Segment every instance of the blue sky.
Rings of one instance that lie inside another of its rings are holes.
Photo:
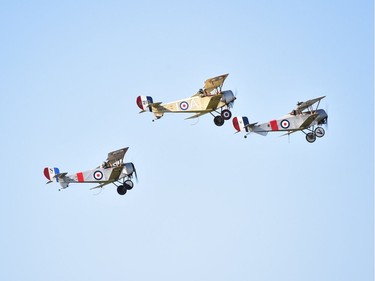
[[[374,187],[374,66],[373,1],[281,1],[189,1],[182,3],[171,1],[1,1],[0,6],[0,90],[2,195],[0,199],[0,280],[343,280],[373,280]],[[298,101],[327,95],[320,105],[329,111],[329,127],[325,137],[312,144],[306,142],[303,134],[292,134],[289,139],[272,133],[267,136],[251,135],[246,139],[235,133],[230,121],[218,129],[208,115],[195,120],[184,120],[185,115],[167,115],[155,123],[150,114],[140,114],[135,102],[137,95],[151,95],[155,101],[166,101],[188,97],[196,92],[208,77],[230,73],[223,87],[238,93],[233,115],[246,115],[251,122],[264,122],[289,112]],[[56,165],[61,171],[76,172],[94,167],[104,160],[108,152],[126,146],[130,147],[125,159],[136,164],[140,180],[133,190],[122,198],[111,185],[97,195],[85,185],[74,185],[59,193],[57,185],[45,185],[43,167]]]

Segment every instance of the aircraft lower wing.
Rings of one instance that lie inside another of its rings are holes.
[[[290,134],[301,131],[300,129],[293,129],[295,130],[290,130],[286,133],[281,135],[282,136],[290,135]]]
[[[222,97],[222,95],[214,95],[216,96],[212,96],[208,104],[206,109],[209,110],[213,110],[217,109],[217,107]]]
[[[55,175],[54,178],[62,179],[69,173],[65,172],[64,173],[60,173]]]
[[[189,117],[185,118],[185,120],[190,119],[196,118],[211,112],[210,110],[206,110],[208,111],[203,111]]]
[[[103,186],[107,185],[111,182],[105,182],[107,183],[103,183],[97,186],[90,188],[90,190],[96,189],[99,188],[103,188]]]
[[[154,103],[151,103],[147,104],[147,109],[148,107],[147,111],[146,109],[140,111],[139,113],[143,113],[149,111],[150,111],[151,108],[156,108],[162,104],[162,102],[158,102]]]
[[[311,115],[300,125],[299,129],[306,129],[306,128],[310,127],[311,123],[315,120],[318,115],[318,113],[317,115],[316,113]]]
[[[120,176],[123,169],[123,167],[121,166],[119,167],[117,167],[113,169],[111,174],[108,180],[108,181],[112,182],[118,180]]]

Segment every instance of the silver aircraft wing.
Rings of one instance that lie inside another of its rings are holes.
[[[325,98],[325,96],[321,96],[323,97],[319,97],[314,99],[309,100],[305,102],[298,103],[297,107],[295,109],[297,112],[301,112],[307,108],[318,102],[324,98]]]
[[[107,159],[108,163],[112,164],[120,160],[123,160],[125,154],[129,148],[130,147],[126,147],[115,151],[109,152],[108,155]]]

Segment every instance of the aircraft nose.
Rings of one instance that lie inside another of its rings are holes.
[[[328,115],[325,110],[321,109],[318,110],[319,116],[319,122],[317,123],[322,124],[327,124],[328,120]]]

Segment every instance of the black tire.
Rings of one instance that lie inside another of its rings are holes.
[[[227,109],[224,109],[223,111],[222,109],[221,116],[225,119],[223,120],[227,120],[231,119],[232,115],[231,111]]]
[[[314,132],[315,132],[315,135],[319,138],[323,137],[325,134],[325,130],[321,127],[317,127]]]
[[[126,180],[124,183],[124,187],[128,190],[130,190],[134,187],[134,183],[130,180]]]
[[[316,137],[315,133],[309,132],[311,133],[306,134],[306,140],[310,143],[311,143],[315,142],[316,138]]]
[[[117,191],[119,195],[125,195],[127,191],[127,188],[122,185],[121,185],[117,187]]]
[[[224,123],[224,118],[220,115],[216,116],[215,115],[214,121],[215,125],[220,126],[222,126]]]

